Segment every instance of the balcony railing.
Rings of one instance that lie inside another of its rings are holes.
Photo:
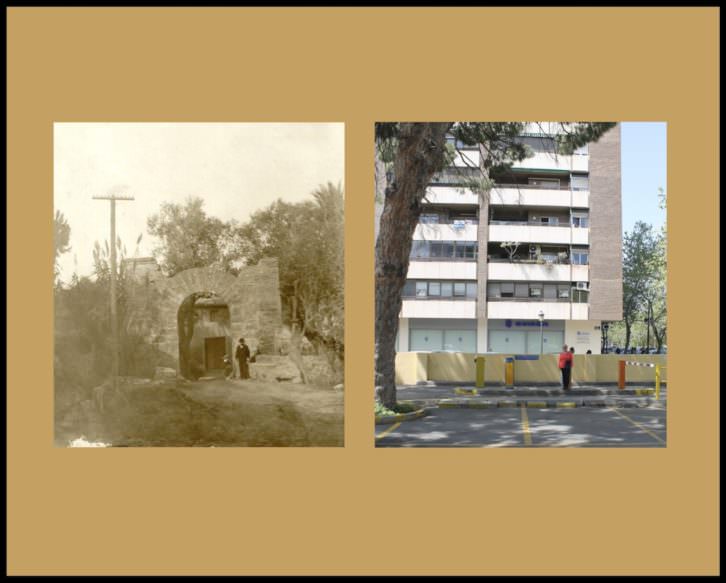
[[[449,256],[441,257],[422,257],[410,256],[409,259],[410,261],[435,262],[475,262],[477,259],[477,257],[453,257]]]
[[[546,259],[540,260],[528,258],[522,258],[516,257],[511,260],[507,257],[493,257],[489,256],[486,260],[490,263],[506,263],[529,264],[552,265],[568,265],[571,263],[569,258],[565,259],[548,260]]]
[[[582,187],[567,185],[539,184],[509,183],[495,183],[492,189],[532,189],[551,190],[574,191],[588,191],[590,187]]]
[[[575,297],[573,298],[569,297],[563,298],[545,298],[540,296],[538,297],[487,297],[487,302],[496,302],[500,301],[505,302],[546,302],[569,303],[589,303],[584,299]]]
[[[576,227],[568,222],[558,223],[545,223],[534,221],[525,221],[503,220],[489,220],[489,225],[501,225],[524,226],[531,226],[554,227],[563,227],[584,228],[582,227]]]

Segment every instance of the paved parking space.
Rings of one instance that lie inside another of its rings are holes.
[[[623,409],[606,408],[544,409],[527,408],[489,409],[432,409],[429,415],[418,420],[405,422],[392,426],[376,425],[376,447],[666,447],[666,410],[661,408]]]

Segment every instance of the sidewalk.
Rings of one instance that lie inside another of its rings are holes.
[[[621,390],[615,385],[609,386],[598,386],[586,385],[574,386],[569,392],[564,392],[558,387],[536,386],[509,387],[499,386],[477,388],[472,385],[429,384],[402,386],[397,388],[398,401],[410,401],[423,406],[449,408],[467,408],[526,407],[645,407],[666,408],[666,387],[662,385],[659,399],[655,400],[655,390],[650,387],[627,387]]]

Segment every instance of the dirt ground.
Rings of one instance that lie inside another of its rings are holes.
[[[116,393],[109,387],[92,404],[85,402],[84,413],[72,427],[66,427],[57,437],[66,444],[83,434],[88,440],[107,443],[116,447],[151,446],[213,446],[217,447],[262,446],[290,447],[301,446],[343,446],[343,392],[332,388],[284,382],[269,382],[216,379],[205,381],[158,384],[152,383],[125,383]]]

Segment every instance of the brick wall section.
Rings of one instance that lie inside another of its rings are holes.
[[[622,320],[622,228],[620,124],[601,137],[599,141],[589,145],[590,213],[590,270],[589,319],[594,320],[604,320],[615,321]]]

